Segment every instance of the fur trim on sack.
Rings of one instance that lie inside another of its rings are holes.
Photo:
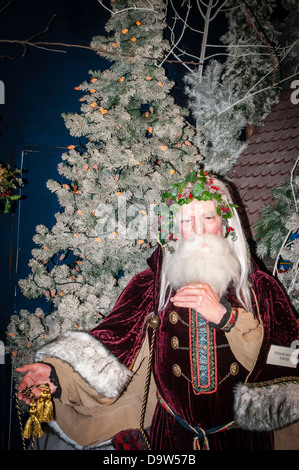
[[[279,429],[291,424],[299,420],[299,384],[295,383],[287,383],[283,384],[276,384],[261,387],[259,386],[250,387],[245,384],[239,384],[235,389],[235,398],[234,405],[235,421],[238,427],[246,430],[255,431],[271,431]]]
[[[36,353],[35,361],[38,362],[42,361],[44,357],[55,357],[67,363],[92,387],[100,394],[108,398],[116,398],[120,393],[133,373],[119,362],[117,358],[110,353],[99,341],[89,334],[85,332],[68,331],[44,346]]]
[[[67,436],[61,429],[58,425],[56,421],[51,421],[53,422],[47,423],[52,433],[56,436],[56,440],[63,441],[67,446],[71,446],[75,450],[115,450],[114,445],[113,447],[112,442],[110,439],[102,443],[92,446],[81,446]],[[54,445],[53,450],[56,450],[55,443],[58,441],[54,441]],[[45,448],[42,450],[47,450],[47,444],[45,444]],[[62,451],[63,449],[63,444],[60,444]],[[53,437],[49,438],[53,441]],[[47,440],[47,435],[46,438]]]

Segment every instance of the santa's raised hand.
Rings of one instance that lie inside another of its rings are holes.
[[[226,308],[221,304],[218,296],[212,288],[208,284],[196,283],[192,283],[178,289],[174,296],[170,299],[176,307],[180,307],[193,309],[198,312],[209,322],[216,324],[219,324],[226,312]]]

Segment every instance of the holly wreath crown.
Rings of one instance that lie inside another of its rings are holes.
[[[169,241],[176,241],[179,235],[178,228],[175,222],[176,215],[179,211],[180,206],[191,203],[194,200],[203,201],[216,200],[217,204],[216,210],[218,215],[222,217],[223,223],[226,229],[225,238],[231,235],[234,241],[237,238],[233,228],[229,225],[228,220],[233,217],[234,208],[239,207],[228,202],[224,194],[222,194],[219,187],[214,184],[213,176],[209,176],[208,172],[194,169],[184,179],[180,179],[177,183],[172,183],[168,190],[163,193],[161,199],[161,203],[156,207],[155,211],[158,216],[158,241],[162,246],[166,245]]]

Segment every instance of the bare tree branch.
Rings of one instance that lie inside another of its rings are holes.
[[[49,21],[45,29],[37,33],[31,37],[30,37],[25,41],[28,43],[32,43],[33,40],[41,36],[42,35],[47,33],[51,31],[51,26],[54,21],[56,17],[56,15],[53,15],[51,19]],[[23,56],[25,56],[27,52],[27,44],[24,44],[24,49]]]
[[[136,10],[149,11],[157,13],[159,12],[155,10],[153,6],[149,0],[146,0],[147,2],[151,7],[147,8],[137,7],[136,6],[127,8],[120,10],[116,10],[114,11],[109,8],[105,6],[101,0],[98,0],[100,4],[103,8],[107,10],[113,15],[119,14],[129,10]]]
[[[78,48],[96,52],[100,54],[105,54],[113,56],[119,56],[133,58],[138,57],[131,54],[128,54],[110,51],[103,49],[94,48],[90,46],[86,46],[77,44],[72,44],[57,42],[46,42],[42,41],[36,42],[29,42],[26,40],[20,40],[0,39],[0,43],[15,44],[42,49],[52,52],[66,53],[68,51],[53,49],[49,48],[52,46],[56,46],[70,48]],[[140,58],[159,62],[161,61],[171,63],[176,63],[183,62],[180,60],[174,60],[170,59],[158,58],[150,56],[137,56]],[[195,61],[184,61],[185,64],[194,65],[199,65],[199,62]]]
[[[251,97],[255,95],[271,89],[273,87],[272,83],[270,86],[265,87],[250,94],[247,93],[247,94],[240,99],[238,100],[234,103],[220,112],[219,115],[223,114],[229,110],[234,107]],[[274,84],[275,86],[279,85],[284,82],[296,76],[298,76],[298,72],[296,71],[297,72],[289,76],[284,79],[279,81]]]
[[[220,5],[211,18],[210,21],[213,21],[215,18],[219,13],[225,5],[227,2],[227,0],[223,0],[225,1]]]
[[[208,33],[209,29],[210,17],[212,6],[213,0],[209,0],[209,5],[208,3],[207,11],[205,17],[204,32],[201,47],[200,59],[199,72],[199,76],[201,77],[203,73],[203,66],[206,52]]]
[[[161,67],[163,64],[171,54],[181,40],[185,32],[188,18],[191,8],[189,0],[188,2],[187,9],[186,18],[183,24],[183,28],[181,33],[178,39],[174,45],[172,47],[166,56],[162,61],[159,66]]]
[[[176,8],[174,7],[173,2],[174,1],[170,0],[170,3],[172,8],[177,16],[186,26],[191,31],[201,34],[204,32],[191,27],[190,25],[185,22],[187,21],[183,19],[179,14]],[[190,5],[189,1],[188,4]]]
[[[11,2],[11,0],[9,0],[7,4],[2,7],[0,11],[0,15],[5,11],[8,6],[10,6]]]
[[[54,21],[56,17],[55,13],[48,22],[48,23],[45,29],[37,33],[33,36],[27,39],[28,42],[32,41],[37,38],[44,34],[45,34],[51,31],[51,26]]]

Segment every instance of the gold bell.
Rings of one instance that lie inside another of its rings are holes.
[[[160,323],[160,319],[159,317],[154,315],[154,317],[153,315],[149,321],[149,324],[152,329],[155,329],[159,327]]]

